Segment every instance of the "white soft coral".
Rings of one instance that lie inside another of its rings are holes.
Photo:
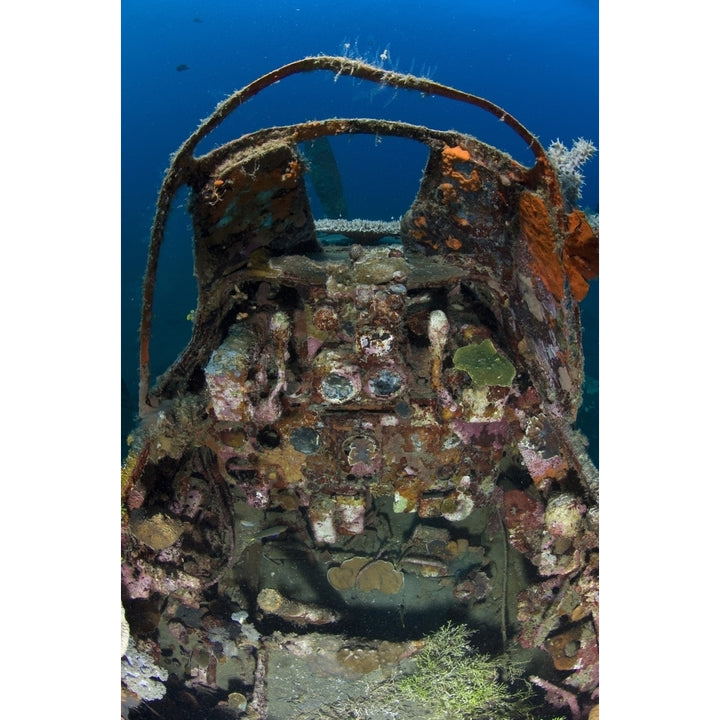
[[[547,151],[548,158],[555,169],[558,175],[564,200],[568,209],[575,207],[581,196],[581,188],[584,182],[584,178],[580,169],[583,164],[593,157],[597,150],[596,146],[590,141],[580,138],[573,142],[573,146],[569,149],[558,139],[551,143]]]

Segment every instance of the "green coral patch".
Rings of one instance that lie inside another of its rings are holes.
[[[475,384],[480,387],[489,385],[510,387],[516,374],[515,369],[508,359],[498,353],[491,340],[485,339],[481,343],[468,345],[458,348],[454,355],[453,360],[454,367],[468,373]]]

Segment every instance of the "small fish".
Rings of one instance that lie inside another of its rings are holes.
[[[275,537],[287,531],[289,527],[281,525],[277,525],[269,528],[259,530],[255,532],[246,535],[244,534],[237,538],[237,549],[239,553],[244,552],[247,548],[256,543],[268,538]]]
[[[287,531],[288,527],[281,525],[277,525],[265,529],[258,532],[253,536],[255,541],[277,536]]]
[[[196,23],[203,23],[203,21],[201,18],[197,17],[195,17],[194,19],[193,17],[193,22]]]
[[[180,72],[185,71],[191,69],[185,64],[180,64],[176,66],[176,71]]]

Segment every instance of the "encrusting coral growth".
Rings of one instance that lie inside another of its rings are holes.
[[[361,240],[376,240],[386,236],[400,236],[400,221],[389,221],[357,219],[331,218],[315,220],[315,228],[318,232],[342,234],[352,239]]]
[[[164,683],[168,678],[168,670],[158,667],[152,657],[136,647],[135,640],[131,636],[129,640],[126,652],[121,661],[121,679],[126,688],[142,700],[148,701],[161,699],[165,696],[166,690]]]
[[[344,58],[319,56],[290,63],[259,78],[221,103],[174,155],[161,188],[148,253],[140,332],[140,418],[122,474],[122,598],[130,626],[123,625],[123,712],[157,698],[157,717],[178,718],[192,702],[203,706],[206,718],[247,711],[247,717],[328,720],[424,718],[542,720],[561,712],[580,720],[596,709],[599,695],[598,472],[576,427],[585,379],[580,303],[598,272],[598,233],[574,203],[581,196],[581,167],[596,149],[581,139],[569,150],[556,140],[547,154],[535,136],[502,108],[463,91]],[[530,168],[472,136],[387,120],[334,118],[260,130],[194,157],[198,143],[242,103],[288,76],[317,69],[460,101],[491,113],[523,139],[536,159]],[[339,203],[325,220],[314,220],[299,144],[353,133],[415,140],[427,148],[428,158],[416,197],[398,223],[346,218]],[[190,343],[150,389],[150,333],[159,254],[174,197],[187,185],[198,296]],[[498,657],[481,656],[468,628],[476,628],[484,650],[504,648]],[[469,626],[446,625],[422,641],[414,640],[444,621],[462,618]],[[531,675],[525,681],[511,658],[521,657]],[[304,629],[291,638],[286,626]]]

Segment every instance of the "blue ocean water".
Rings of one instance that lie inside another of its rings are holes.
[[[350,55],[397,70],[425,76],[491,100],[518,118],[546,147],[557,137],[569,147],[578,136],[599,144],[598,93],[598,0],[457,0],[451,4],[416,0],[333,2],[329,0],[277,0],[251,3],[238,0],[124,0],[122,7],[122,291],[121,308],[123,404],[122,443],[135,422],[142,277],[157,194],[171,154],[224,97],[272,69],[310,54]],[[229,122],[200,145],[200,153],[243,133],[270,126],[328,117],[381,117],[470,133],[530,165],[532,160],[525,146],[502,124],[475,109],[434,98],[318,73],[284,80],[240,108]],[[355,169],[343,182],[350,218],[395,219],[408,207],[415,194],[426,157],[410,142],[351,138],[335,147],[339,166]],[[160,260],[153,327],[152,376],[165,370],[190,338],[191,324],[187,318],[196,301],[192,262],[192,236],[182,197],[176,198]],[[590,440],[589,454],[598,462],[598,284],[596,280],[581,305],[588,383],[578,423]],[[599,210],[598,157],[584,167],[585,179],[581,207]]]

